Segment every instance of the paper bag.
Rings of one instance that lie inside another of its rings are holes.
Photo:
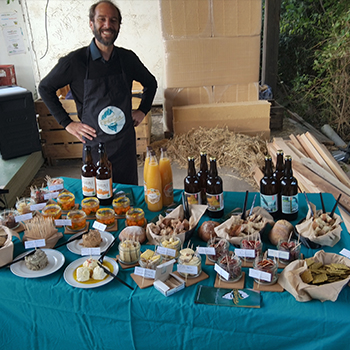
[[[1,225],[0,226],[0,235],[7,235],[7,238],[4,244],[0,249],[0,266],[2,266],[8,263],[13,261],[13,256],[14,246],[12,240],[12,236],[14,236],[21,240],[20,237],[17,232],[14,231],[5,226]]]
[[[307,264],[305,260],[296,260],[288,265],[281,273],[278,282],[282,287],[294,296],[297,301],[304,302],[309,301],[313,299],[317,299],[323,302],[327,300],[335,301],[343,288],[350,280],[350,276],[340,281],[321,285],[315,285],[304,283],[300,276],[307,268]],[[326,253],[322,250],[316,253],[313,258],[317,262],[322,262],[322,264],[341,263],[350,267],[350,259],[333,253]]]

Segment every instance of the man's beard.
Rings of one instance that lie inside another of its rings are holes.
[[[102,29],[98,30],[94,23],[93,28],[93,33],[97,41],[106,46],[112,46],[114,43],[119,33],[120,32],[117,32],[113,29],[112,28],[108,28],[114,35],[108,40],[102,37],[101,32]]]

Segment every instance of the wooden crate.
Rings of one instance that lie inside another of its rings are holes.
[[[38,116],[38,123],[41,130],[40,133],[42,143],[43,155],[51,165],[53,160],[60,159],[82,158],[83,143],[64,129],[51,114],[44,102],[38,99],[35,103],[35,109]],[[149,112],[139,126],[135,128],[136,138],[137,154],[144,155],[150,142],[151,128],[151,113]],[[60,100],[63,106],[67,112],[74,121],[79,121],[74,100]],[[132,100],[133,108],[137,108],[141,99],[133,97]]]

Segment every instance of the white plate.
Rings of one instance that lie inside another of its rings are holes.
[[[16,275],[20,277],[29,278],[36,278],[46,276],[55,272],[61,268],[65,261],[65,258],[63,254],[57,250],[53,249],[41,249],[47,254],[48,260],[48,265],[43,269],[38,271],[34,271],[27,268],[24,259],[10,266],[11,272]],[[15,260],[28,253],[26,252],[13,259]]]
[[[102,241],[99,247],[100,248],[100,252],[103,253],[112,242],[113,241],[115,237],[111,234],[107,232],[103,231],[100,231]],[[83,242],[82,238],[67,244],[67,247],[69,251],[76,254],[81,255],[81,249],[85,247],[79,244]],[[79,235],[79,233],[77,234],[72,236],[71,239],[72,239],[78,235]]]
[[[81,283],[75,280],[73,276],[74,271],[81,265],[83,264],[86,259],[88,259],[88,257],[83,257],[74,261],[70,264],[67,267],[64,272],[64,278],[66,282],[70,285],[74,287],[86,289],[94,288],[99,287],[108,283],[113,280],[113,277],[112,277],[108,275],[107,278],[101,281],[96,283],[90,284]],[[112,259],[108,257],[104,257],[104,261],[105,260],[110,263],[113,267],[113,271],[110,271],[115,275],[117,275],[119,271],[119,267],[115,260]],[[98,260],[99,256],[92,256],[91,258]]]

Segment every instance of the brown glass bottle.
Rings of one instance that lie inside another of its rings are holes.
[[[104,148],[104,150],[105,158],[107,159],[107,163],[111,171],[111,176],[113,180],[113,173],[112,164],[109,160],[108,158],[108,154],[105,146],[103,142],[100,142],[98,146],[98,152],[100,152],[100,149],[103,148]],[[99,166],[100,160],[98,160],[96,166],[97,169]]]
[[[113,197],[112,180],[112,172],[110,167],[108,163],[108,159],[105,150],[104,143],[100,143],[99,148],[99,159],[98,166],[96,172],[96,187],[97,197],[99,200],[101,205],[111,205]]]
[[[283,150],[278,150],[276,153],[276,167],[274,172],[273,173],[273,177],[275,178],[278,189],[278,206],[279,216],[281,213],[281,201],[280,188],[280,184],[281,180],[284,175],[284,154]]]
[[[279,216],[278,205],[278,198],[279,188],[276,180],[273,175],[272,160],[270,154],[265,157],[265,164],[264,175],[260,182],[260,203],[261,207],[270,213],[275,220]]]
[[[292,160],[291,156],[287,155],[284,157],[285,163],[285,172],[284,176],[281,180],[281,217],[287,220],[290,221],[296,220],[298,216],[299,207],[298,202],[298,183],[296,179],[293,175],[292,166]]]
[[[223,216],[224,210],[223,186],[223,182],[220,176],[218,176],[217,166],[215,157],[210,157],[210,167],[207,180],[207,190],[206,194],[207,200],[207,206],[208,204],[207,212],[208,216],[214,218],[219,218]]]
[[[202,204],[206,204],[207,203],[206,198],[207,179],[208,175],[208,168],[207,157],[207,153],[203,151],[200,152],[201,160],[200,165],[200,169],[197,175],[199,180],[201,190],[201,194]]]
[[[185,196],[187,199],[188,204],[201,204],[201,190],[198,177],[196,174],[194,157],[188,157],[188,175],[185,177],[184,182],[184,190]]]
[[[84,197],[89,197],[96,196],[96,168],[93,162],[91,152],[91,146],[89,145],[85,145],[84,148],[84,156],[83,163],[81,171],[82,191]]]

